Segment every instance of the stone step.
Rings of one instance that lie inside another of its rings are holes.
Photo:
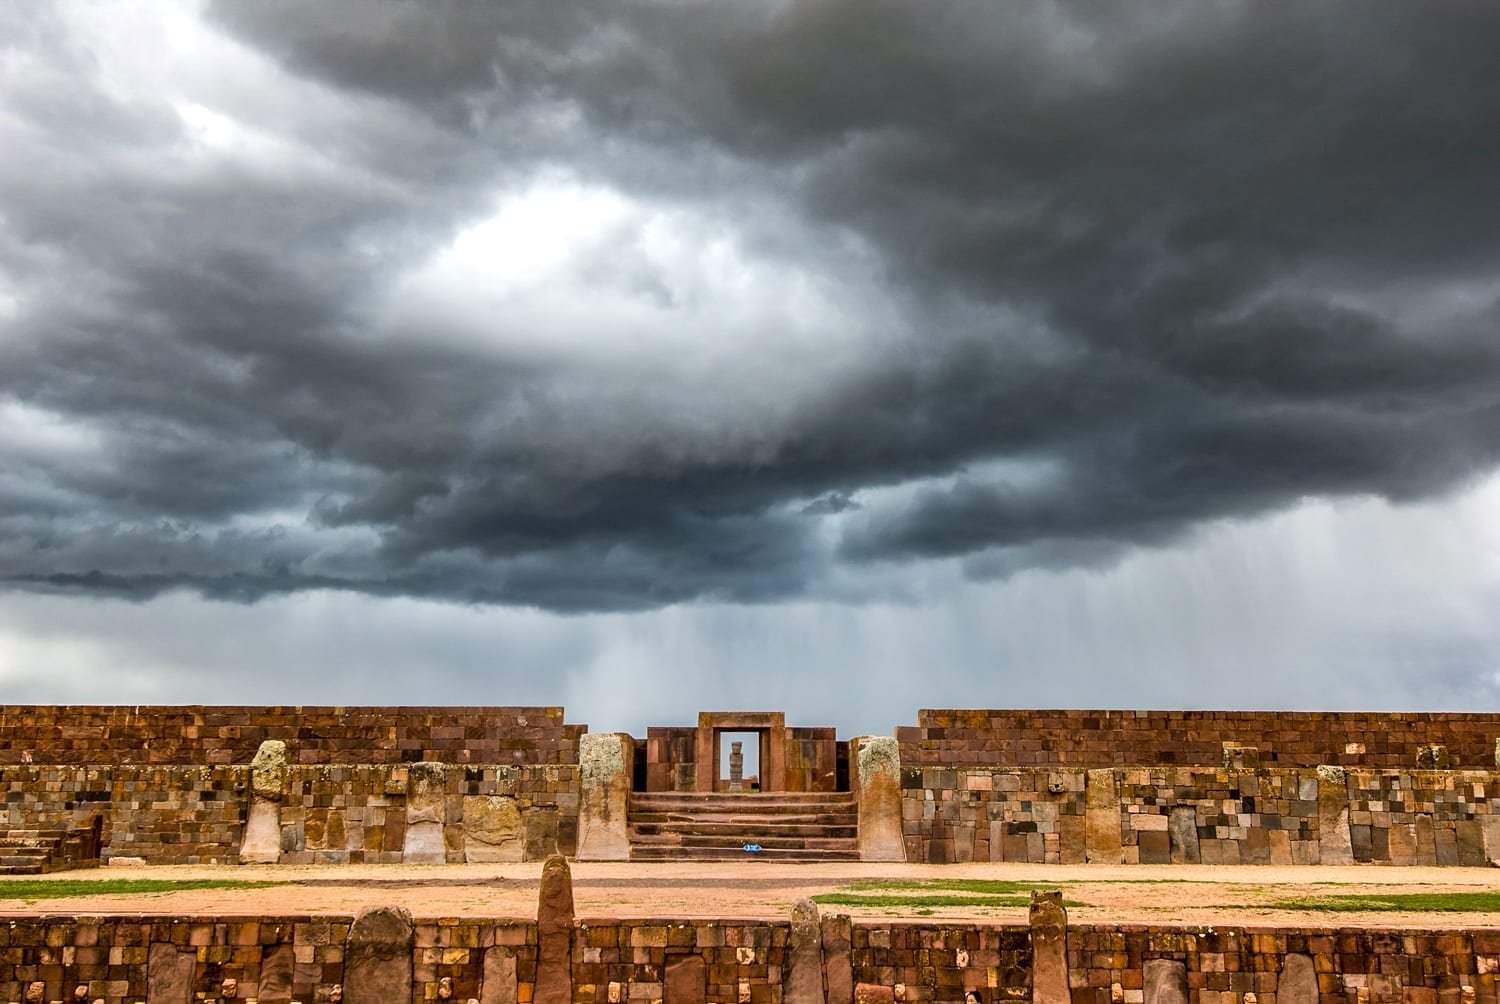
[[[762,860],[780,863],[795,862],[859,861],[858,851],[853,849],[793,849],[767,848],[757,852],[745,852],[743,848],[689,847],[654,845],[631,845],[631,861],[689,861]]]
[[[628,821],[657,825],[690,824],[697,822],[708,825],[729,825],[733,827],[851,827],[859,824],[859,816],[851,812],[799,813],[795,815],[734,815],[718,812],[632,812],[627,815]]]
[[[52,847],[23,844],[10,845],[6,844],[0,844],[0,857],[32,857],[47,858],[52,852]]]
[[[662,800],[654,798],[630,799],[628,810],[634,813],[671,813],[753,815],[762,816],[839,813],[853,813],[857,811],[855,804],[851,801],[748,802],[740,800],[706,800],[694,802],[675,800]]]
[[[784,792],[760,793],[695,792],[631,792],[631,801],[644,800],[693,804],[715,801],[765,805],[781,804],[840,803],[852,802],[854,797],[851,792]]]
[[[37,875],[46,874],[48,869],[44,863],[25,863],[9,864],[0,859],[0,875]]]
[[[781,820],[729,821],[701,820],[641,821],[632,819],[629,823],[632,833],[644,836],[665,833],[690,833],[702,835],[737,835],[752,830],[768,835],[799,837],[857,836],[857,822],[853,820],[841,824],[786,823]]]
[[[857,842],[851,837],[790,837],[748,834],[736,835],[663,834],[632,836],[632,844],[636,846],[666,846],[708,848],[726,848],[740,850],[747,844],[753,844],[768,849],[809,849],[854,850]]]
[[[17,840],[24,841],[57,841],[64,838],[66,831],[59,829],[17,829],[0,830],[0,842]]]

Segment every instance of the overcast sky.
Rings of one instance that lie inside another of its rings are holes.
[[[990,4],[869,0],[775,2],[77,3],[22,0],[0,6],[0,687],[4,701],[566,704],[570,720],[610,729],[690,722],[699,708],[785,708],[794,722],[885,733],[923,707],[988,706],[1496,709],[1500,695],[1500,4],[1203,2]]]

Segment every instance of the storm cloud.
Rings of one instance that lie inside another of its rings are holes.
[[[951,560],[972,580],[1057,568],[1104,568],[1222,522],[1284,512],[1310,499],[1431,500],[1478,483],[1500,464],[1500,7],[1493,3],[994,5],[937,2],[368,4],[244,1],[162,9],[16,3],[0,13],[0,575],[15,590],[142,599],[179,588],[238,601],[316,590],[585,612],[901,595],[901,570]]]

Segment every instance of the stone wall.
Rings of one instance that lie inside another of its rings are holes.
[[[1496,766],[1496,742],[1500,737],[1500,713],[1251,712],[1204,711],[942,710],[920,710],[916,727],[897,727],[904,764],[965,767],[1006,766],[1219,765],[1224,744],[1258,747],[1263,762],[1286,767],[1313,767],[1324,764],[1376,767],[1413,767],[1420,746],[1446,745],[1452,767],[1489,768]]]
[[[150,763],[217,766],[248,762],[265,739],[286,740],[295,761],[303,764],[437,762],[493,764],[577,764],[577,740],[587,727],[565,724],[561,707],[93,706],[0,706],[0,764],[37,763],[100,764]]]
[[[1153,961],[1180,964],[1186,1004],[1244,1004],[1251,993],[1259,1004],[1301,1004],[1314,992],[1327,1001],[1355,1000],[1372,1004],[1491,1004],[1497,1000],[1500,931],[1354,930],[1220,927],[1214,930],[1074,924],[1065,933],[1070,998],[1079,1004],[1163,1004],[1162,996],[1147,989],[1147,969]],[[118,1004],[149,1000],[219,1000],[225,979],[236,979],[239,1000],[324,1002],[335,986],[343,986],[346,1004],[372,1004],[351,984],[350,916],[348,917],[16,918],[0,928],[0,1000],[21,1000],[32,981],[42,982],[42,1000],[71,999],[75,987],[86,986],[86,999]],[[588,1004],[612,1000],[727,1001],[781,1003],[791,926],[785,921],[708,920],[582,920],[571,928],[572,1000]],[[1033,955],[1028,925],[882,921],[855,921],[842,951],[827,949],[840,918],[824,916],[824,964],[830,1004],[848,1004],[848,986],[861,983],[892,989],[895,1000],[959,1002],[965,989],[978,988],[986,1001],[1031,999]],[[445,979],[453,1000],[494,1003],[532,1000],[537,977],[537,926],[533,921],[416,919],[401,946],[412,1004],[438,1000]],[[671,972],[684,969],[694,978],[668,987]],[[379,1004],[395,1004],[403,998],[386,994]]]
[[[97,814],[104,816],[103,857],[140,857],[151,863],[223,863],[237,860],[250,801],[250,766],[206,767],[127,765],[109,768],[61,765],[0,766],[0,829],[87,826]],[[291,766],[280,808],[284,863],[396,862],[403,860],[410,767],[400,764]],[[473,853],[468,834],[482,815],[493,850],[501,859],[528,860],[575,851],[578,813],[578,767],[569,765],[452,766],[443,773],[442,834],[447,860],[461,862]]]
[[[1260,768],[1248,770],[1202,768],[1042,769],[965,770],[934,767],[902,768],[902,818],[909,862],[1019,861],[1039,863],[1118,863],[1303,864],[1361,862],[1401,865],[1483,865],[1500,854],[1500,772]]]

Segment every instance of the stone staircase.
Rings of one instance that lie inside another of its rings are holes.
[[[68,869],[98,867],[100,862],[98,830],[85,827],[70,830],[58,829],[20,829],[0,830],[0,875],[35,875]]]
[[[858,861],[857,842],[857,806],[853,795],[848,792],[743,794],[682,792],[631,793],[628,817],[632,861],[766,860],[787,861]],[[746,851],[747,844],[761,849]]]

